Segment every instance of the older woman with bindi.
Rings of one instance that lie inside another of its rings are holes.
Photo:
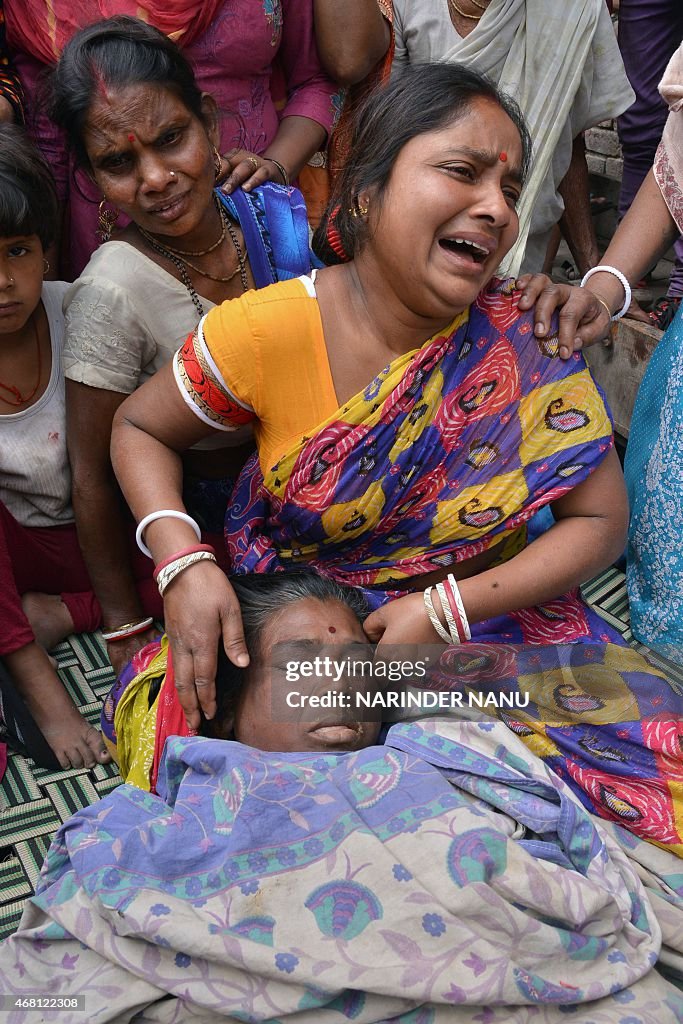
[[[103,195],[103,213],[111,207],[124,211],[132,223],[100,247],[65,299],[66,330],[65,369],[68,380],[69,443],[74,475],[74,506],[81,545],[100,604],[112,663],[119,670],[150,637],[138,624],[162,611],[147,559],[135,558],[132,535],[108,457],[113,413],[126,396],[167,361],[200,317],[214,305],[251,289],[309,271],[310,257],[305,208],[298,190],[269,183],[246,194],[240,188],[229,195],[215,183],[221,171],[215,103],[198,89],[191,67],[178,48],[162,33],[136,19],[120,17],[100,22],[75,35],[65,48],[53,76],[53,115],[68,137],[77,164],[88,173]],[[209,533],[220,534],[229,486],[251,448],[251,429],[219,436],[188,451],[185,466],[186,501]]]
[[[359,589],[342,586],[310,570],[232,577],[231,584],[238,598],[250,662],[244,669],[234,665],[218,644],[217,711],[214,719],[200,723],[200,735],[233,740],[268,752],[352,752],[376,742],[380,726],[378,716],[355,699],[355,693],[365,688],[366,678],[354,663],[372,660],[372,648],[361,624],[369,609]],[[177,699],[172,661],[165,636],[137,653],[106,697],[101,717],[103,734],[125,781],[155,792],[165,741],[172,735],[191,736]],[[296,687],[288,680],[287,665],[309,659],[321,650],[348,667],[344,674],[321,671],[302,678]],[[319,697],[332,694],[333,699],[326,705]],[[294,707],[286,698],[295,690]]]

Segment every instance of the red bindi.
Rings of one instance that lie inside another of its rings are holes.
[[[508,156],[506,151],[501,151],[499,158],[501,162],[507,162]]]
[[[128,136],[128,140],[130,143],[134,143],[135,142],[135,138],[134,134],[130,133]]]
[[[333,634],[337,631],[335,627],[334,626],[330,626],[329,628],[328,626],[328,632]]]

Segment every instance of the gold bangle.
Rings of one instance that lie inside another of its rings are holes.
[[[610,323],[612,320],[612,313],[606,301],[602,299],[598,296],[593,293],[597,301],[603,306],[607,313]]]

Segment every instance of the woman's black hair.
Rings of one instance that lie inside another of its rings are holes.
[[[44,250],[48,247],[56,236],[59,214],[59,206],[54,181],[46,161],[22,128],[11,124],[1,124],[0,129],[0,235],[6,238],[20,236],[38,235]]]
[[[88,113],[96,96],[106,90],[134,85],[156,85],[173,90],[191,112],[201,120],[205,120],[202,105],[202,94],[197,85],[192,67],[180,50],[165,34],[137,18],[123,15],[98,21],[76,33],[66,45],[52,74],[50,82],[52,119],[63,129],[78,165],[88,168],[89,162],[83,138]]]
[[[239,602],[246,644],[253,664],[258,660],[260,640],[263,630],[274,615],[293,602],[311,598],[322,602],[337,601],[348,606],[361,622],[367,616],[369,609],[362,592],[350,586],[343,586],[309,569],[284,572],[235,576],[229,578]],[[216,684],[217,713],[209,727],[202,730],[221,736],[223,723],[233,715],[244,687],[248,679],[250,669],[237,668],[226,656],[222,642],[219,642]]]
[[[474,100],[481,98],[493,101],[509,116],[519,132],[522,145],[522,180],[527,176],[531,158],[531,141],[524,117],[516,102],[502,91],[487,77],[468,67],[453,62],[409,65],[387,84],[372,93],[359,113],[354,126],[350,155],[340,174],[326,212],[314,236],[313,249],[325,263],[340,263],[340,253],[329,246],[328,225],[332,220],[338,236],[337,249],[341,248],[349,260],[356,254],[368,235],[364,218],[358,216],[358,195],[364,190],[373,189],[373,203],[381,200],[397,158],[404,146],[416,136],[439,130],[459,120],[467,111]]]

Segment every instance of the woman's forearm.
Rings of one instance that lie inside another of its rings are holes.
[[[610,519],[582,516],[562,520],[508,562],[489,569],[476,576],[460,581],[459,586],[468,617],[473,623],[507,613],[549,602],[589,579],[608,566],[622,553],[625,541],[625,528]]]
[[[112,462],[122,490],[137,523],[149,514],[162,509],[185,511],[182,495],[183,477],[181,456],[163,443],[131,423],[122,415],[117,415],[113,425],[111,450]],[[181,520],[166,517],[151,523],[145,532],[144,540],[152,552],[156,562],[171,556],[181,549],[195,543],[197,539],[192,527]]]
[[[665,202],[652,170],[650,170],[637,194],[633,203],[618,228],[600,264],[613,266],[622,272],[632,285],[643,277],[674,242],[679,232]],[[614,312],[621,308],[624,300],[624,290],[619,281],[611,274],[601,273],[592,276],[586,284],[587,288],[606,302]]]
[[[286,169],[290,181],[294,179],[312,156],[325,145],[327,134],[322,126],[310,118],[294,115],[284,117],[274,139],[262,155],[264,158],[273,157]]]
[[[344,86],[349,86],[363,80],[386,54],[391,38],[391,28],[384,17],[376,0],[314,0],[314,21],[317,45],[323,67],[333,80]]]

